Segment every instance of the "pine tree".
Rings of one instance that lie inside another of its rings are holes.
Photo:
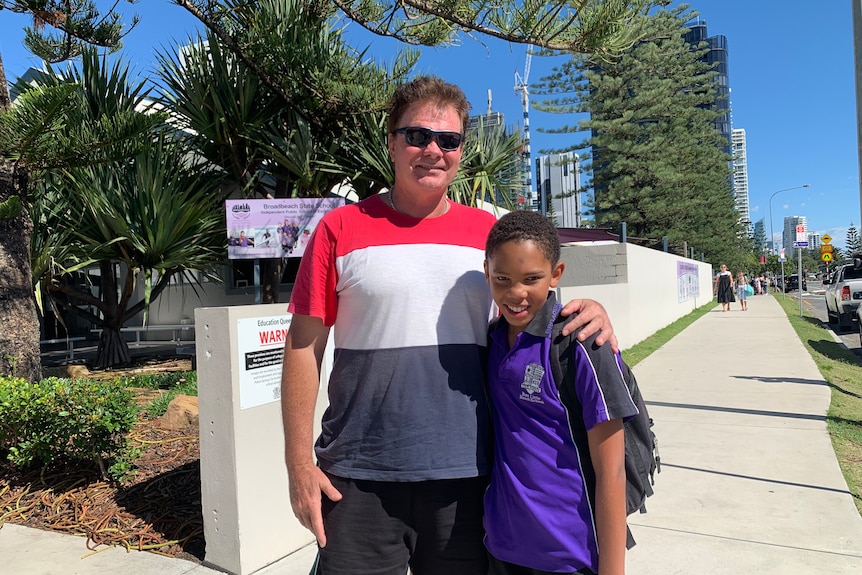
[[[856,228],[852,222],[851,223],[847,232],[845,244],[846,253],[850,256],[862,252],[862,241]]]
[[[754,253],[758,255],[766,252],[767,242],[764,219],[762,218],[754,225],[753,242],[753,247]]]
[[[31,145],[31,150],[6,146],[8,139],[0,136],[0,277],[4,278],[0,286],[0,322],[4,327],[0,334],[0,375],[14,375],[34,382],[41,379],[41,362],[39,352],[39,322],[30,266],[30,245],[33,226],[29,212],[30,163],[33,143],[46,133],[36,129],[26,141]],[[107,5],[107,10],[100,13],[93,0],[0,0],[0,9],[33,15],[33,27],[26,29],[25,45],[38,56],[50,62],[56,62],[79,55],[86,45],[91,45],[111,50],[118,47],[127,30],[114,10],[116,4]],[[8,114],[11,103],[5,71],[0,57],[0,115]],[[44,108],[31,119],[53,125],[62,106],[52,105]],[[131,26],[138,21],[134,17]]]
[[[682,38],[691,14],[679,8],[642,17],[643,25],[651,40],[641,41],[614,62],[599,62],[576,56],[544,78],[534,92],[549,97],[536,103],[536,108],[553,113],[589,112],[589,118],[576,127],[592,133],[585,143],[592,148],[593,191],[596,226],[614,228],[626,221],[629,235],[656,239],[667,235],[672,246],[686,243],[711,261],[734,261],[751,248],[733,206],[730,182],[730,158],[722,149],[727,145],[711,123],[720,112],[709,108],[715,93],[712,67],[701,60],[706,49],[692,47]]]

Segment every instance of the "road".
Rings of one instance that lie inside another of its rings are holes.
[[[862,360],[862,345],[860,345],[860,336],[858,324],[854,321],[852,329],[840,333],[836,332],[837,326],[827,324],[827,316],[824,292],[824,288],[820,281],[807,280],[808,291],[802,292],[803,308],[823,322],[825,328],[830,329],[837,340],[843,343],[845,347],[851,351]],[[789,298],[793,299],[798,305],[799,297],[799,291],[793,291],[785,295]],[[776,293],[773,297],[782,297],[780,293]]]

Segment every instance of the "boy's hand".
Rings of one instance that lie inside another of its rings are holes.
[[[561,310],[561,315],[566,316],[573,314],[578,314],[563,326],[562,334],[567,335],[582,327],[576,338],[580,341],[584,341],[592,335],[597,332],[596,345],[609,343],[614,354],[619,352],[619,345],[608,315],[603,306],[595,300],[587,299],[575,299],[568,302]]]

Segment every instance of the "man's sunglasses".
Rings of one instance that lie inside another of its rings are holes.
[[[421,127],[408,126],[397,129],[392,133],[403,134],[408,145],[423,148],[430,144],[432,140],[436,139],[438,147],[444,151],[453,151],[458,149],[462,143],[463,137],[461,133],[449,131],[435,131],[427,128]]]

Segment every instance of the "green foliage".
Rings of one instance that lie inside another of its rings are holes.
[[[82,460],[91,460],[97,462],[104,475],[113,479],[121,479],[129,469],[130,461],[137,454],[130,448],[126,437],[136,421],[137,410],[132,396],[123,386],[109,382],[80,379],[48,378],[32,385],[21,378],[0,377],[0,451],[13,464],[21,468],[59,466]]]
[[[650,39],[639,42],[614,62],[598,62],[593,58],[573,57],[542,80],[533,93],[547,96],[534,101],[538,110],[561,113],[589,113],[589,118],[561,131],[590,130],[586,144],[592,148],[591,162],[594,214],[597,226],[614,228],[626,221],[629,235],[657,240],[666,235],[678,253],[684,243],[710,262],[743,262],[743,252],[751,251],[750,241],[735,212],[731,191],[729,157],[722,149],[727,145],[712,124],[721,111],[710,109],[715,93],[712,66],[702,61],[705,48],[692,49],[683,37],[691,14],[680,8],[638,18]]]
[[[124,29],[124,25],[119,14],[115,12],[117,2],[109,3],[109,9],[105,12],[98,11],[95,0],[0,0],[0,10],[5,9],[24,14],[32,14],[34,23],[33,27],[25,28],[24,44],[33,53],[49,62],[58,62],[77,57],[89,46],[97,46],[113,50],[119,49],[122,39],[138,22],[138,17],[134,16],[129,27]],[[137,0],[125,0],[131,4]]]
[[[756,255],[758,255],[765,253],[767,244],[765,220],[762,217],[754,226],[754,232],[752,240],[753,242],[753,250]]]
[[[395,37],[406,43],[432,45],[457,42],[459,33],[479,33],[513,42],[572,52],[612,55],[632,45],[639,37],[639,27],[632,22],[632,16],[654,5],[667,5],[664,0],[583,0],[575,1],[555,0],[543,2],[516,2],[511,0],[500,2],[456,0],[444,2],[384,2],[377,0],[337,0],[333,3],[350,18],[376,34]]]
[[[862,367],[857,356],[842,344],[835,341],[834,335],[825,329],[821,320],[813,315],[807,306],[800,317],[798,299],[778,297],[776,299],[786,313],[791,324],[831,389],[831,399],[827,417],[827,426],[836,457],[858,511],[862,514]]]
[[[858,231],[855,226],[851,223],[846,234],[846,238],[845,249],[847,253],[852,255],[862,252],[862,243]]]
[[[29,165],[49,164],[55,153],[55,139],[66,127],[65,114],[73,105],[73,96],[76,89],[74,85],[47,87],[32,87],[16,101],[16,105],[0,116],[0,148],[5,156],[16,161],[22,159]]]
[[[373,128],[382,125],[383,107],[397,84],[409,75],[419,55],[415,50],[400,51],[389,65],[380,65],[346,43],[343,28],[331,4],[300,0],[247,2],[228,0],[199,7],[208,21],[208,33],[180,58],[178,52],[160,56],[160,100],[175,111],[180,124],[196,132],[195,145],[212,161],[222,167],[246,196],[271,194],[280,197],[321,197],[346,180],[356,182],[359,194],[372,193],[382,187],[385,174],[375,163],[366,163],[357,149],[376,147],[385,152],[385,132]],[[276,190],[265,188],[260,181],[267,175],[277,178]]]
[[[160,373],[128,376],[124,376],[118,379],[117,383],[125,387],[135,387],[162,390],[166,391],[151,402],[144,408],[149,418],[154,418],[163,415],[167,409],[168,405],[175,396],[179,394],[191,396],[197,396],[197,371],[188,371],[184,372]]]
[[[6,200],[0,203],[0,219],[13,219],[21,215],[23,211],[23,205],[19,197],[15,196],[11,196]]]
[[[49,66],[29,83],[18,82],[17,87],[21,94],[7,114],[0,115],[0,148],[7,150],[10,157],[22,159],[30,169],[49,170],[114,161],[132,156],[146,147],[148,139],[145,134],[164,122],[166,113],[142,113],[148,94],[143,82],[131,79],[128,66],[117,60],[112,63],[91,48],[82,54],[80,65],[67,67],[58,72]]]
[[[65,244],[63,256],[79,262],[89,259],[101,263],[101,299],[75,288],[64,268],[43,265],[38,268],[45,274],[41,279],[55,304],[104,329],[114,328],[115,339],[107,346],[101,338],[96,360],[97,367],[108,367],[128,361],[128,348],[115,348],[113,344],[126,346],[116,328],[131,317],[147,310],[177,275],[189,280],[193,288],[198,279],[192,271],[208,274],[222,263],[224,255],[224,217],[222,188],[223,173],[193,154],[183,144],[161,136],[150,148],[128,161],[67,170],[62,178],[54,183],[66,202],[66,215],[59,221],[50,217],[34,218],[34,235],[69,233],[73,242]],[[107,286],[119,278],[117,263],[126,268],[124,281],[113,290]],[[144,285],[142,298],[134,299],[137,281]],[[44,229],[39,226],[52,221],[56,223],[54,228]],[[49,241],[46,247],[53,250],[54,243]]]
[[[478,129],[467,136],[464,145],[460,168],[457,176],[450,187],[450,197],[455,201],[468,205],[477,206],[480,200],[514,210],[512,200],[513,192],[521,187],[522,181],[520,151],[523,145],[523,141],[519,133],[508,133],[503,125],[499,125],[489,129],[484,129],[480,121]]]
[[[179,394],[191,396],[197,396],[197,382],[196,377],[187,377],[178,379],[174,385],[167,388],[166,392],[148,404],[145,409],[149,418],[162,416],[166,411],[168,406],[175,396]]]

